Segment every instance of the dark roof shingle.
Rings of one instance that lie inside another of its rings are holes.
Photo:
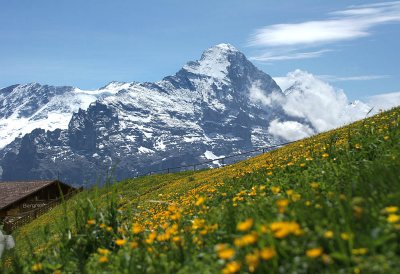
[[[50,181],[41,181],[7,182],[0,182],[0,210],[21,199],[28,196],[33,193],[55,182],[54,179]]]

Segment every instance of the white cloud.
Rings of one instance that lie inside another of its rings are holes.
[[[276,46],[299,45],[306,45],[318,43],[326,43],[354,39],[370,35],[370,30],[375,26],[386,23],[396,22],[400,21],[400,1],[383,3],[379,6],[373,5],[356,7],[332,13],[332,15],[336,15],[337,17],[325,20],[310,21],[292,24],[279,24],[266,26],[257,30],[250,38],[249,45],[260,46]]]
[[[296,24],[279,24],[265,27],[256,31],[250,39],[250,45],[255,46],[282,46],[305,45],[320,43],[324,43],[352,39],[369,35],[364,28],[354,26],[351,20],[340,19],[340,20],[313,21]]]
[[[271,135],[277,136],[289,141],[293,141],[308,137],[309,136],[315,134],[314,130],[313,130],[308,126],[295,121],[287,121],[281,122],[277,119],[271,122],[269,126],[268,131]]]
[[[366,98],[365,102],[360,101],[350,102],[344,92],[335,88],[318,77],[306,72],[300,70],[296,70],[287,74],[285,77],[274,77],[274,79],[283,90],[286,96],[277,101],[281,106],[286,114],[297,119],[306,121],[306,123],[293,121],[282,121],[274,120],[269,126],[269,132],[274,135],[289,140],[293,140],[303,138],[311,135],[315,133],[333,129],[377,113],[382,110],[386,110],[396,106],[400,106],[400,92],[396,92],[377,95]]]
[[[298,136],[302,137],[311,135],[315,132],[320,132],[341,126],[350,122],[364,118],[371,108],[370,106],[362,102],[358,101],[351,104],[342,90],[338,90],[320,79],[309,73],[298,70],[288,73],[286,77],[273,78],[284,90],[286,97],[280,102],[283,109],[287,115],[301,119],[309,123],[313,129],[307,126],[301,127],[292,121],[286,121],[293,123],[285,124],[285,121],[276,123],[270,125],[270,132],[275,135],[289,140],[293,140],[293,135],[297,131]],[[279,129],[284,133],[278,133]]]
[[[326,50],[322,50],[310,52],[301,52],[282,54],[284,55],[268,53],[259,56],[251,57],[250,56],[250,60],[266,62],[271,61],[289,60],[302,59],[314,58],[318,57],[327,52],[329,52],[333,50],[324,49]]]
[[[325,81],[332,82],[352,81],[363,81],[374,80],[385,79],[390,78],[390,75],[365,75],[351,76],[343,77],[332,75],[318,75],[317,77]]]
[[[283,107],[286,113],[293,116],[307,119],[313,126],[319,132],[333,128],[349,121],[351,117],[347,117],[345,113],[349,103],[346,96],[342,90],[335,90],[332,86],[318,79],[311,74],[298,70],[297,70],[287,75],[295,85],[290,89]]]
[[[264,61],[275,61],[295,59],[315,58],[330,50],[321,50],[309,52],[303,52],[291,53],[300,48],[314,47],[319,45],[351,40],[364,37],[371,35],[371,29],[378,25],[391,23],[400,22],[400,1],[350,7],[344,10],[336,11],[331,13],[329,18],[322,20],[315,20],[289,24],[276,24],[263,27],[254,31],[249,40],[249,45],[264,48],[268,53],[253,57],[253,60]],[[274,55],[270,53],[276,47],[287,47],[287,54]]]
[[[266,94],[261,88],[260,90],[260,82],[256,82],[251,85],[249,92],[250,94],[250,100],[254,103],[260,103],[263,105],[267,106],[271,106],[274,104],[282,102],[283,99],[284,101],[283,95],[279,93],[274,91],[270,94]]]
[[[400,92],[392,92],[394,93],[389,93],[372,96],[368,97],[367,100],[368,105],[373,106],[375,111],[384,110],[385,110],[398,106],[400,106]]]

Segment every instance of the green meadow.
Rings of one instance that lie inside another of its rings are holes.
[[[104,187],[86,190],[13,233],[18,246],[2,258],[0,272],[5,273],[357,273],[400,273],[400,107],[358,122],[302,140],[275,150],[223,168],[155,175],[115,182],[111,179]]]

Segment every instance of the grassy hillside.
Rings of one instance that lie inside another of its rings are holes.
[[[125,181],[81,193],[61,206],[15,232],[17,249],[3,261],[3,272],[31,273],[221,273],[253,272],[258,273],[399,273],[400,265],[400,109],[398,108],[345,127],[302,140],[282,148],[224,168],[203,171],[149,176]]]

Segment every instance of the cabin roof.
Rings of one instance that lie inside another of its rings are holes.
[[[42,189],[52,184],[57,182],[63,184],[63,183],[56,180],[48,180],[44,181],[18,181],[4,182],[0,182],[0,210],[1,210],[24,198],[29,196]]]

